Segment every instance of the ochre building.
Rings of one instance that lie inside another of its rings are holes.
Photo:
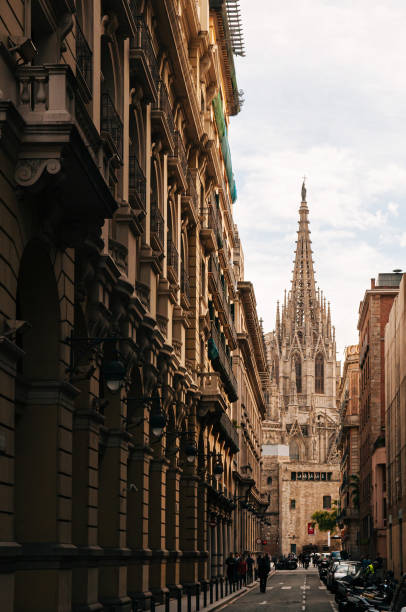
[[[371,278],[371,286],[365,293],[364,298],[360,304],[358,324],[359,336],[360,384],[360,527],[361,531],[360,544],[361,554],[374,558],[379,554],[385,559],[386,556],[387,498],[386,473],[385,394],[385,329],[394,299],[398,293],[401,273],[381,273],[376,280]]]
[[[163,601],[166,595],[205,590],[211,581],[215,593],[223,592],[224,556],[235,546],[250,550],[268,501],[259,493],[260,425],[264,410],[261,382],[266,368],[253,291],[236,268],[239,244],[232,211],[236,193],[228,141],[229,119],[241,109],[232,52],[243,52],[232,4],[223,0],[17,0],[1,3],[0,36],[0,499],[0,604],[1,612],[128,611]],[[244,539],[234,537],[235,523],[245,525]]]
[[[269,511],[271,526],[265,533],[269,533],[269,549],[274,554],[300,553],[305,545],[315,545],[320,551],[329,547],[328,534],[312,527],[312,514],[318,510],[332,510],[339,497],[339,458],[336,445],[338,414],[336,402],[339,365],[336,361],[335,333],[331,321],[330,306],[320,290],[316,288],[313,265],[305,185],[302,186],[302,201],[299,211],[299,224],[293,276],[291,289],[285,297],[281,312],[278,303],[275,330],[265,336],[271,371],[270,399],[267,417],[263,424],[263,489],[270,492],[271,500]],[[329,546],[339,548],[333,539]]]
[[[360,494],[360,453],[359,412],[359,384],[360,380],[359,355],[358,345],[352,345],[345,348],[345,358],[339,391],[340,409],[340,427],[337,438],[337,446],[340,452],[341,481],[338,514],[338,523],[341,529],[342,549],[347,551],[353,560],[360,558],[360,523],[359,516]]]
[[[392,305],[385,331],[385,425],[387,469],[386,473],[387,513],[386,521],[387,557],[387,567],[395,572],[396,577],[400,579],[405,571],[406,565],[406,558],[405,529],[402,522],[406,516],[405,461],[406,443],[406,356],[405,352],[406,344],[406,286],[404,273],[399,288],[399,292]]]

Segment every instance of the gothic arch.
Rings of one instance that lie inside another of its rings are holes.
[[[297,393],[302,393],[303,383],[303,377],[302,358],[301,354],[297,351],[292,354],[292,364],[294,368],[295,375],[296,381],[296,387]]]
[[[298,441],[295,437],[294,439],[293,438],[289,443],[289,456],[290,460],[294,461],[298,461],[300,458],[300,449]]]
[[[319,352],[316,354],[314,367],[315,369],[315,393],[324,394],[324,388],[325,386],[324,381],[325,375],[324,358],[323,353]]]

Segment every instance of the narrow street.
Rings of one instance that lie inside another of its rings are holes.
[[[271,609],[276,611],[291,612],[331,612],[337,610],[334,599],[319,578],[317,569],[309,568],[308,570],[300,569],[291,571],[287,570],[279,570],[268,580],[266,593],[260,593],[259,586],[254,588],[250,592],[224,608],[229,612],[237,612],[243,607],[246,612]]]

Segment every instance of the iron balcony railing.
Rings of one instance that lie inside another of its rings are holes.
[[[101,131],[109,135],[113,143],[120,158],[122,159],[123,155],[123,125],[119,115],[108,92],[103,92],[101,96]]]
[[[235,401],[237,398],[237,382],[232,369],[232,360],[227,352],[223,341],[221,335],[213,320],[211,323],[211,332],[210,355],[214,368],[219,371],[222,378],[225,383],[227,392],[229,396],[230,401]]]
[[[181,291],[188,300],[190,299],[190,287],[189,276],[187,271],[182,265],[181,272]]]
[[[188,191],[188,195],[191,196],[194,202],[195,206],[197,206],[198,197],[195,184],[195,180],[189,168],[188,167],[187,173]]]
[[[223,247],[222,226],[221,217],[216,205],[209,205],[209,211],[208,220],[210,229],[214,231],[218,245],[219,250]]]
[[[136,49],[141,49],[145,56],[153,80],[156,85],[159,83],[160,79],[158,64],[153,46],[150,32],[143,16],[139,14],[138,3],[133,1],[132,6],[132,10],[136,26],[136,34],[135,38],[131,40],[131,48]]]
[[[157,102],[152,104],[152,109],[162,111],[166,117],[167,121],[172,137],[175,139],[176,128],[175,125],[171,106],[167,89],[164,82],[160,79],[158,89],[158,98]]]
[[[129,176],[129,180],[130,198],[135,196],[141,206],[144,213],[146,209],[146,179],[143,172],[135,155],[130,155],[129,160],[129,167],[130,171]]]
[[[175,131],[175,146],[174,153],[173,157],[178,158],[183,173],[185,178],[187,178],[188,168],[188,164],[187,160],[186,151],[179,131]]]
[[[86,85],[91,93],[93,88],[92,77],[92,52],[78,22],[76,22],[76,64]]]
[[[165,231],[164,219],[156,203],[152,202],[151,205],[151,220],[150,225],[151,233],[155,234],[160,243],[162,248],[164,244],[164,229]]]
[[[172,268],[176,276],[178,275],[178,267],[179,257],[178,252],[171,238],[169,237],[168,236],[167,251],[167,262],[168,266]]]

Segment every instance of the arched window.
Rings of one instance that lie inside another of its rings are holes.
[[[324,393],[324,360],[322,354],[318,353],[316,357],[315,364],[315,393]]]
[[[295,368],[296,382],[297,392],[300,393],[302,392],[302,367],[301,360],[299,355],[295,355]]]
[[[289,447],[289,456],[291,460],[299,460],[299,447],[297,442],[295,441],[291,441]]]
[[[272,477],[268,477],[267,480],[267,484],[268,486],[272,485]]]

